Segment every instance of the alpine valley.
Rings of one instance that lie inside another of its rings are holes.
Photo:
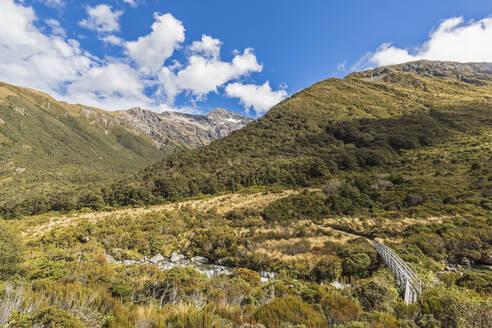
[[[134,108],[124,111],[106,111],[96,108],[59,102],[47,95],[30,89],[0,83],[0,212],[5,213],[10,211],[23,215],[50,209],[56,210],[64,207],[64,202],[75,203],[82,190],[101,186],[130,174],[134,174],[140,170],[169,154],[202,146],[250,123],[253,119],[218,108],[206,116],[169,112],[160,114],[140,108]],[[45,206],[46,199],[50,199],[49,207]]]
[[[206,116],[167,112],[159,114],[139,108],[113,112],[59,102],[37,91],[0,83],[0,191],[0,237],[0,327],[19,327],[306,328],[384,328],[491,327],[492,311],[492,63],[464,63],[422,60],[351,73],[343,78],[329,78],[286,98],[256,120],[218,108]]]

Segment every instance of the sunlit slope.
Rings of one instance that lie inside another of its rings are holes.
[[[93,184],[110,181],[129,173],[135,172],[163,156],[163,152],[156,148],[149,137],[133,134],[120,125],[111,123],[113,113],[87,107],[59,102],[48,96],[36,91],[0,83],[0,206],[19,202],[26,198],[31,198],[33,203],[44,198],[48,193],[84,189]],[[106,120],[107,125],[95,124],[96,117]]]
[[[491,64],[466,64],[421,61],[350,74],[344,79],[330,79],[317,83],[276,105],[265,116],[246,127],[206,147],[173,155],[146,169],[136,176],[107,188],[104,196],[109,204],[120,205],[159,202],[197,194],[239,189],[246,186],[278,184],[293,186],[321,185],[336,177],[349,180],[356,175],[361,175],[369,186],[377,182],[377,172],[393,177],[392,187],[377,191],[376,200],[371,199],[370,187],[355,186],[358,193],[365,193],[379,208],[381,199],[396,199],[403,205],[406,198],[413,193],[427,194],[428,206],[443,204],[444,198],[457,199],[466,203],[473,202],[481,208],[487,208],[490,201],[492,102]]]

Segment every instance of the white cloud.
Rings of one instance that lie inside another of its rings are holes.
[[[94,7],[87,6],[86,9],[88,16],[89,17],[79,22],[79,25],[88,29],[96,31],[99,33],[108,33],[118,31],[120,27],[119,24],[119,19],[123,12],[121,11],[112,11],[112,7],[105,4],[101,4]]]
[[[225,87],[225,94],[230,97],[239,98],[241,104],[243,104],[247,111],[251,108],[253,108],[257,114],[262,114],[278,103],[286,97],[288,93],[284,90],[273,91],[268,80],[263,85],[247,84],[242,84],[237,82],[229,84]]]
[[[122,0],[123,2],[128,4],[133,7],[137,7],[137,5],[136,0]]]
[[[170,14],[155,15],[155,21],[152,25],[152,32],[145,36],[138,38],[138,40],[126,43],[127,53],[139,66],[142,71],[147,74],[157,73],[163,65],[166,59],[170,58],[174,52],[185,39],[185,30],[181,22],[175,18]]]
[[[145,81],[140,79],[136,71],[127,65],[116,63],[107,63],[81,49],[79,43],[71,38],[67,40],[55,33],[49,34],[42,33],[34,24],[37,18],[32,8],[17,4],[12,0],[1,0],[0,5],[0,80],[14,84],[30,87],[47,93],[58,99],[111,109],[119,109],[128,108],[136,105],[152,107],[158,106],[144,95]],[[51,22],[53,26],[57,26],[55,22]]]
[[[202,37],[201,41],[194,41],[191,46],[190,49],[193,53],[200,54],[206,57],[218,58],[220,55],[220,51],[222,43],[219,39],[215,39],[209,36],[204,34]]]
[[[217,88],[222,86],[232,80],[248,74],[252,72],[261,72],[263,67],[258,61],[251,48],[246,48],[242,54],[237,54],[230,63],[222,61],[216,57],[204,57],[197,55],[190,56],[188,66],[174,74],[168,67],[162,68],[159,77],[166,91],[169,101],[173,102],[174,96],[183,91],[187,91],[198,98],[199,100],[204,98],[209,92],[217,92]]]
[[[72,100],[84,104],[89,103],[95,106],[103,108],[127,108],[139,106],[152,103],[151,99],[144,95],[145,83],[139,76],[137,72],[128,65],[121,63],[108,63],[110,64],[99,66],[95,66],[88,70],[83,76],[72,83],[67,88],[67,92]]]
[[[345,72],[346,70],[347,60],[345,60],[342,62],[337,64],[337,72]]]
[[[53,34],[58,35],[64,37],[66,37],[66,33],[64,29],[61,27],[60,22],[55,19],[48,19],[44,22],[50,27]]]
[[[258,61],[252,49],[248,48],[241,52],[237,51],[229,62],[220,59],[221,41],[206,35],[186,48],[181,48],[181,44],[185,41],[185,30],[182,23],[170,14],[156,15],[150,33],[130,42],[122,39],[109,32],[117,27],[117,19],[120,14],[111,12],[116,24],[100,21],[104,15],[89,13],[87,23],[103,34],[97,36],[105,43],[121,46],[125,54],[117,58],[111,57],[98,57],[83,49],[77,40],[68,38],[60,23],[54,19],[44,20],[45,26],[39,29],[36,25],[38,19],[32,7],[14,0],[0,0],[0,80],[13,84],[30,87],[47,93],[58,99],[113,110],[139,106],[155,110],[171,110],[191,112],[198,112],[195,107],[174,105],[174,98],[183,92],[194,97],[192,101],[204,99],[209,92],[219,93],[218,89],[253,72],[261,72],[263,67]],[[272,91],[268,82],[261,86],[234,84],[228,86],[228,96],[240,98],[241,102],[248,108],[253,107],[258,114],[288,95],[284,90]],[[182,53],[186,57],[183,65],[175,59],[171,58],[177,49],[186,49]],[[97,13],[107,12],[103,10]]]
[[[83,71],[87,69],[93,64],[93,60],[82,52],[77,41],[73,40],[65,40],[58,35],[54,34],[47,36],[40,32],[34,25],[36,17],[32,8],[16,4],[11,0],[0,1],[0,70],[2,80],[17,84],[25,85],[45,91],[56,90],[59,82],[73,80]]]
[[[118,46],[121,46],[124,42],[122,39],[116,36],[111,34],[111,35],[104,36],[102,39],[103,42]]]
[[[366,54],[352,69],[356,70],[370,67],[396,64],[420,59],[453,61],[462,62],[488,62],[492,61],[492,18],[488,17],[477,21],[464,22],[463,17],[456,17],[443,20],[438,27],[429,34],[429,39],[420,46],[408,49],[399,48],[389,43],[384,43],[373,53]]]
[[[52,7],[63,7],[65,5],[65,1],[63,0],[37,0],[39,1],[47,6]]]

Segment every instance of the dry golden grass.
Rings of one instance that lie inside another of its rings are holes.
[[[214,209],[218,214],[224,214],[234,209],[252,207],[261,210],[270,203],[281,198],[289,196],[298,192],[294,190],[285,190],[277,193],[265,192],[246,194],[230,194],[199,199],[195,199],[155,206],[119,209],[111,211],[99,211],[52,216],[46,215],[42,215],[25,218],[22,222],[22,228],[24,236],[29,237],[38,237],[47,233],[54,229],[58,229],[62,227],[72,226],[84,220],[94,223],[111,216],[116,217],[131,216],[129,217],[138,218],[148,213],[167,211],[171,212],[176,210],[188,208],[201,212],[206,212]]]

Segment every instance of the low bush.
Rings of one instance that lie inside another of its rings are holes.
[[[261,283],[261,278],[259,273],[255,271],[250,270],[246,268],[237,268],[233,270],[233,275],[237,277],[242,279],[250,284],[250,285],[255,286],[259,286]]]
[[[288,296],[274,299],[273,301],[262,306],[254,313],[254,319],[258,322],[263,324],[268,328],[281,328],[284,324],[299,325],[304,325],[308,328],[317,328],[326,327],[327,323],[318,312],[317,312],[308,304],[304,302],[301,298],[294,296]]]

